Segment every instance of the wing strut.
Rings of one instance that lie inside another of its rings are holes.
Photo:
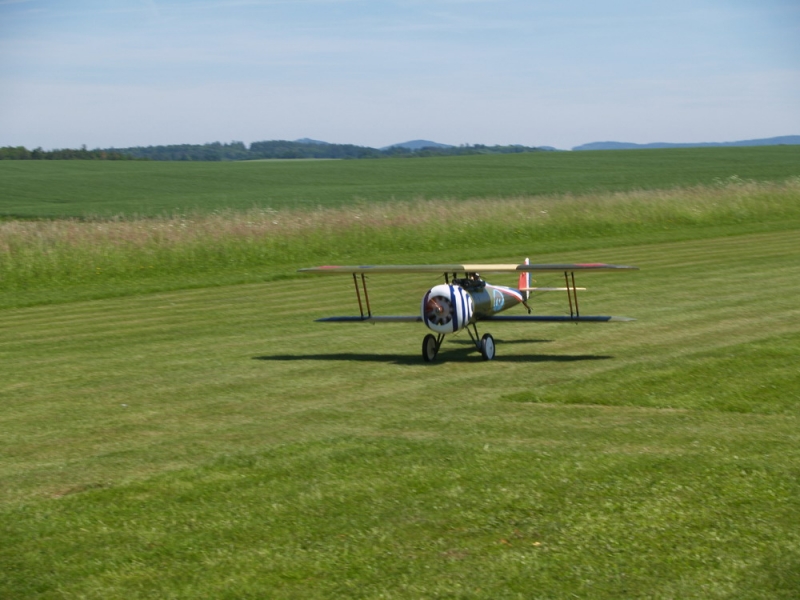
[[[371,311],[365,278],[365,276],[362,272],[361,277],[362,286],[363,290],[367,311],[366,317],[365,315],[361,299],[357,277],[356,273],[353,273],[353,278],[357,296],[361,317],[363,319],[372,317]]]
[[[574,271],[569,274],[566,270],[564,273],[566,284],[566,290],[568,294],[568,298],[570,309],[570,317],[578,317],[580,316],[579,312],[577,290],[575,282]],[[574,303],[574,313],[573,310],[573,301]],[[571,283],[570,280],[570,274],[571,276]]]

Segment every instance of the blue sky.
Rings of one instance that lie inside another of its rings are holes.
[[[343,0],[0,0],[0,146],[96,147],[310,138],[378,147],[419,137],[455,145],[464,143],[546,145],[565,149],[591,141],[668,142],[730,141],[800,133],[800,1],[789,0]]]

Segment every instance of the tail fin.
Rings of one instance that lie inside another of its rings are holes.
[[[531,275],[529,271],[520,273],[518,283],[518,287],[525,301],[529,299],[530,292],[528,291],[531,286]],[[524,264],[528,265],[530,262],[529,258],[524,259]]]

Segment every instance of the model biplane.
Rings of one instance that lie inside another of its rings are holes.
[[[422,322],[433,332],[425,336],[422,346],[422,357],[429,362],[434,360],[446,335],[466,330],[484,359],[491,360],[495,355],[494,338],[487,332],[480,338],[477,328],[478,321],[533,322],[614,322],[635,320],[627,317],[580,315],[577,292],[586,289],[575,287],[575,271],[591,272],[637,270],[637,267],[597,263],[575,264],[531,264],[527,258],[523,264],[462,264],[404,265],[327,266],[299,269],[300,273],[349,274],[353,277],[360,316],[337,316],[317,319],[322,322],[358,322],[375,323],[398,322]],[[419,316],[377,316],[372,314],[367,287],[366,274],[404,274],[408,273],[429,273],[442,275],[444,282],[429,289],[422,297]],[[566,292],[570,315],[532,315],[528,301],[534,292]],[[531,272],[563,273],[565,287],[532,287]],[[488,284],[480,273],[519,273],[518,288]],[[498,314],[521,304],[527,309],[528,315],[502,315]]]

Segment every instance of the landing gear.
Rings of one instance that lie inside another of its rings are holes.
[[[493,337],[487,333],[482,336],[480,343],[480,351],[482,356],[484,360],[492,360],[495,355],[495,346]]]
[[[479,338],[479,334],[476,325],[473,323],[471,324],[472,330],[469,325],[466,329],[470,337],[484,360],[492,360],[495,356],[495,343],[492,335],[488,333]]]
[[[494,359],[495,355],[495,344],[493,335],[486,333],[479,340],[476,326],[472,324],[472,330],[468,327],[466,328],[477,350],[480,352],[483,359],[488,361]],[[445,336],[444,334],[433,335],[428,333],[423,339],[422,348],[422,356],[425,362],[434,362]]]
[[[424,337],[422,348],[422,353],[423,359],[427,362],[431,362],[436,358],[443,339],[445,335],[434,336],[433,334],[429,334]]]

